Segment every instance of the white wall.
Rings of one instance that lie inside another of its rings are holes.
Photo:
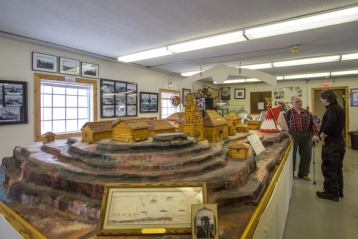
[[[250,92],[269,91],[275,91],[274,87],[265,83],[259,83],[255,84],[242,84],[230,85],[231,89],[231,96],[232,98],[229,102],[230,105],[243,105],[246,111],[250,112]],[[281,87],[298,86],[302,87],[302,99],[304,107],[309,106],[312,110],[311,99],[311,88],[318,88],[322,87],[322,80],[309,80],[311,81],[302,80],[300,81],[286,81],[282,82],[278,81],[277,88]],[[337,87],[348,86],[349,89],[354,88],[358,88],[358,77],[347,77],[343,78],[337,78],[332,81],[332,86]],[[349,121],[349,130],[358,130],[358,120],[354,120],[358,118],[358,107],[349,107],[349,114],[350,112]],[[242,100],[234,99],[234,88],[246,88],[246,98]]]
[[[11,155],[14,147],[18,145],[31,144],[34,140],[34,75],[31,64],[31,55],[32,51],[66,57],[88,62],[99,64],[100,77],[104,78],[138,83],[139,91],[154,92],[158,92],[158,88],[168,88],[169,82],[173,82],[173,86],[177,85],[177,81],[183,77],[177,77],[143,68],[125,64],[103,60],[88,56],[33,44],[6,38],[0,36],[0,79],[5,80],[24,81],[28,82],[28,116],[29,120],[28,124],[12,125],[0,126],[0,161],[3,157]],[[158,117],[158,113],[154,114],[143,114],[140,116],[154,116]],[[196,83],[195,90],[202,83]],[[192,89],[192,84],[185,87]]]

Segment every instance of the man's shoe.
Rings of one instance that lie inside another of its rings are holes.
[[[305,180],[306,181],[310,181],[310,178],[307,176],[299,176],[299,178]]]
[[[339,201],[339,197],[336,195],[323,191],[324,192],[317,191],[316,194],[319,198],[328,199],[326,200],[337,201],[335,202]]]

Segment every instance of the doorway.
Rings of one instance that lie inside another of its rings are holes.
[[[267,91],[263,92],[251,92],[250,95],[250,107],[251,113],[259,113],[267,110],[267,105],[266,98],[272,98],[272,92],[270,91]]]
[[[334,92],[337,96],[337,100],[338,104],[342,107],[345,113],[345,124],[346,126],[344,130],[345,137],[345,141],[347,145],[351,145],[349,143],[348,131],[349,133],[349,97],[349,91],[348,87],[331,87],[333,88],[329,88],[334,91]],[[320,101],[320,93],[326,88],[312,88],[312,111],[314,115],[316,115],[322,120],[325,110],[325,108],[321,102]]]

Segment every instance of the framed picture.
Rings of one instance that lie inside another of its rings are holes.
[[[221,94],[221,100],[230,100],[230,87],[221,87],[220,94],[221,92],[220,96]]]
[[[91,63],[83,62],[81,62],[81,73],[82,77],[93,78],[99,78],[99,65]]]
[[[32,70],[35,71],[51,72],[56,73],[58,72],[58,57],[56,56],[45,54],[40,53],[36,52],[32,52]]]
[[[191,93],[191,89],[188,89],[182,88],[182,98],[183,106],[186,106],[187,104],[186,99],[186,95],[190,93]]]
[[[245,89],[243,88],[241,89],[234,89],[234,98],[237,99],[245,99]]]
[[[113,80],[101,79],[100,82],[100,112],[101,118],[108,118],[130,116],[137,116],[137,84]]]
[[[72,59],[61,57],[60,58],[60,71],[58,71],[62,74],[74,75],[79,76],[80,74],[80,62],[81,61]]]
[[[219,239],[217,210],[217,204],[193,204],[192,207],[192,238],[195,239]]]
[[[143,113],[153,113],[158,112],[158,93],[144,92],[140,92],[140,112]]]
[[[358,107],[358,88],[354,88],[356,89],[352,89],[351,88],[350,93],[351,107]]]
[[[206,187],[206,183],[174,183],[172,184],[111,184],[105,185],[100,220],[98,235],[105,235],[156,234],[191,233],[191,204],[204,204],[207,200]]]
[[[17,124],[24,124],[28,123],[27,100],[27,82],[13,81],[8,81],[0,80],[0,125]]]

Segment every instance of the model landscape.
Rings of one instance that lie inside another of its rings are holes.
[[[90,122],[82,127],[82,137],[65,140],[54,140],[54,135],[50,133],[44,134],[44,141],[25,146],[16,147],[12,157],[4,158],[2,166],[5,170],[5,186],[11,207],[49,238],[102,238],[96,235],[105,183],[207,182],[208,191],[208,203],[218,203],[219,213],[219,225],[221,238],[239,238],[247,224],[269,181],[272,173],[285,152],[290,140],[289,136],[281,133],[260,135],[266,149],[262,154],[256,157],[246,138],[249,134],[247,126],[240,123],[240,118],[233,113],[224,118],[214,111],[206,111],[203,118],[197,106],[194,95],[189,95],[187,106],[179,127],[164,120],[155,120],[148,118],[121,119],[116,121]],[[174,235],[172,238],[191,238],[191,235]],[[123,236],[115,238],[141,238],[142,236],[128,237]]]

